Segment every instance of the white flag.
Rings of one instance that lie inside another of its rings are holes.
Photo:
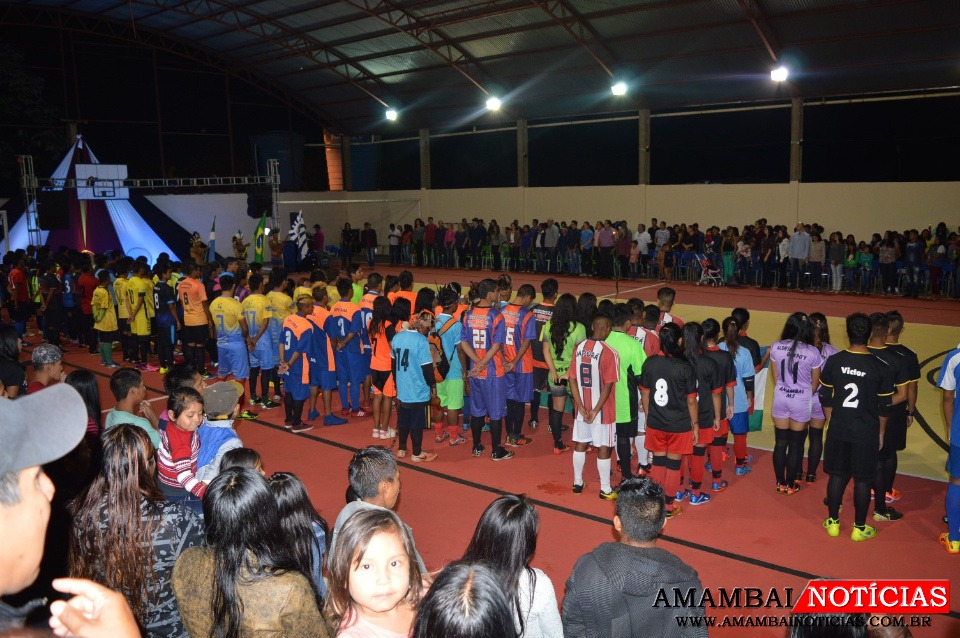
[[[298,211],[297,215],[293,222],[292,227],[289,233],[288,238],[296,243],[300,260],[305,259],[308,253],[308,245],[306,228],[304,222],[302,211]]]

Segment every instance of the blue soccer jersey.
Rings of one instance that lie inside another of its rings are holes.
[[[947,391],[955,391],[953,417],[950,427],[950,445],[955,446],[960,446],[960,393],[955,393],[960,382],[960,343],[957,348],[948,353],[941,368],[937,383],[937,387]]]
[[[734,413],[748,412],[749,407],[749,401],[744,383],[744,379],[755,377],[755,371],[750,353],[745,347],[741,346],[737,349],[734,359],[735,368],[737,373],[737,380],[734,395]],[[729,351],[727,344],[722,341],[719,345],[720,350]]]
[[[309,320],[294,313],[283,320],[280,336],[280,344],[284,348],[284,359],[289,363],[295,353],[302,353],[290,366],[287,377],[286,386],[296,400],[305,399],[309,394],[309,362],[310,346],[312,337],[313,325]]]
[[[405,403],[425,403],[430,401],[430,387],[427,383],[422,372],[422,366],[433,362],[427,338],[419,332],[411,330],[404,330],[396,334],[391,344],[391,357],[396,370],[395,380],[398,400]]]
[[[463,325],[449,314],[442,313],[437,316],[436,328],[438,332],[444,330],[440,337],[445,355],[450,364],[450,368],[445,378],[458,380],[462,379],[463,373],[461,362],[457,350],[462,338]]]

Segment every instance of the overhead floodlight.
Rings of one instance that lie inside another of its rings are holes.
[[[789,74],[789,70],[785,66],[781,66],[771,71],[771,77],[772,81],[777,82],[782,82],[787,79]]]
[[[396,121],[398,117],[398,112],[394,109],[386,109],[385,116],[388,121]]]
[[[502,103],[500,99],[496,97],[489,97],[486,102],[486,108],[491,111],[496,111],[500,109]]]
[[[611,90],[614,96],[622,96],[626,94],[628,88],[626,82],[617,82],[611,86]]]

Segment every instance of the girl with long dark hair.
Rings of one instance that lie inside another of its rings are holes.
[[[203,501],[208,547],[190,549],[182,553],[173,571],[173,585],[182,618],[190,635],[195,637],[232,638],[275,635],[326,638],[329,634],[307,576],[302,573],[281,527],[278,506],[265,478],[252,469],[231,468],[218,475],[210,484]]]
[[[98,382],[96,376],[88,370],[82,369],[76,369],[66,376],[65,382],[77,390],[85,404],[87,412],[87,427],[84,439],[89,455],[89,469],[91,478],[100,470],[102,447],[100,436],[103,430],[102,413]]]
[[[807,426],[811,419],[813,402],[819,403],[816,395],[823,359],[820,352],[813,344],[814,324],[805,313],[795,312],[787,318],[780,340],[771,346],[770,366],[774,384],[774,394],[772,414],[775,428],[775,445],[773,455],[773,463],[778,493],[792,495],[801,488],[797,477],[801,467]]]
[[[682,489],[677,492],[676,500],[681,501],[689,497],[691,505],[697,506],[709,502],[712,497],[701,490],[705,467],[706,452],[720,428],[721,406],[721,393],[724,387],[722,372],[717,362],[704,353],[704,330],[698,322],[687,322],[682,329],[685,356],[696,372],[698,400],[698,422],[701,426],[698,431],[697,441],[694,445],[692,454],[688,458],[689,489]]]
[[[728,481],[722,479],[723,462],[728,455],[727,446],[730,420],[734,414],[735,390],[737,375],[734,359],[729,352],[720,349],[721,325],[716,319],[708,318],[702,322],[704,333],[704,347],[703,356],[713,359],[721,373],[724,389],[720,396],[721,408],[719,414],[719,428],[714,431],[714,437],[707,453],[709,460],[705,468],[712,471],[712,491],[717,492],[722,491],[728,487]]]
[[[561,438],[563,415],[568,395],[567,382],[567,374],[576,345],[586,338],[586,328],[576,320],[577,305],[576,298],[568,292],[558,298],[554,304],[552,318],[544,326],[541,336],[545,361],[548,369],[548,382],[550,397],[548,405],[549,423],[554,442],[554,454],[558,455],[568,450]]]
[[[729,428],[734,437],[734,453],[736,460],[735,474],[744,475],[750,472],[752,468],[749,463],[753,458],[747,454],[747,435],[749,431],[749,416],[753,411],[753,400],[755,372],[752,357],[747,349],[739,346],[739,334],[742,327],[735,317],[730,316],[721,323],[724,337],[718,347],[729,352],[733,358],[737,374],[734,396],[734,413],[730,420]]]
[[[4,395],[8,398],[12,399],[26,393],[26,370],[19,360],[21,349],[21,341],[18,335],[16,327],[11,325],[0,325],[0,380],[4,387]]]
[[[371,373],[373,394],[372,407],[374,426],[372,436],[376,439],[392,439],[396,433],[389,426],[393,398],[396,394],[395,380],[393,378],[391,365],[390,344],[396,331],[394,322],[391,317],[392,309],[391,302],[383,295],[374,298],[371,318],[368,330],[370,336],[372,349],[371,362]]]
[[[511,615],[509,603],[492,571],[483,565],[471,564],[460,561],[446,566],[437,577],[419,608],[415,625],[411,634],[413,638],[429,638],[452,636],[459,638],[518,638]]]
[[[329,526],[326,520],[313,507],[304,484],[295,474],[284,472],[276,472],[269,478],[268,483],[277,502],[278,512],[282,534],[292,546],[295,559],[301,572],[310,576],[310,582],[316,595],[318,607],[323,607],[326,587],[322,574],[323,561],[328,548]]]
[[[104,432],[102,438],[103,461],[101,470],[92,483],[71,505],[74,525],[70,540],[70,577],[91,579],[124,595],[146,636],[187,636],[171,584],[171,577],[180,549],[203,546],[203,523],[186,507],[166,501],[156,484],[153,447],[146,433],[134,425],[120,424]]]
[[[519,635],[528,638],[559,636],[563,633],[555,592],[549,577],[543,571],[529,566],[536,550],[539,521],[537,512],[524,496],[508,494],[493,501],[482,514],[462,561],[466,563],[481,563],[492,570],[510,605]]]
[[[596,295],[590,292],[584,292],[577,298],[576,315],[576,320],[579,324],[583,325],[586,331],[586,338],[591,338],[592,334],[592,324],[594,316],[597,311],[597,299]]]
[[[812,404],[811,417],[808,431],[809,443],[807,467],[805,479],[808,484],[816,481],[818,468],[822,457],[824,428],[827,421],[821,403],[815,395]],[[821,370],[829,357],[838,352],[837,348],[831,344],[828,323],[826,317],[821,313],[817,312],[809,314],[809,319],[813,326],[812,346],[819,351],[822,359]],[[803,475],[802,467],[798,467],[797,480],[799,481]],[[802,449],[800,453],[802,466]]]

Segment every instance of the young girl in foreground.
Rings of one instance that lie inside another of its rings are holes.
[[[373,510],[361,510],[350,517],[340,530],[335,548],[328,562],[329,578],[325,614],[339,637],[354,638],[408,638],[423,591],[423,576],[419,567],[412,538],[404,525],[393,511],[379,509]]]

